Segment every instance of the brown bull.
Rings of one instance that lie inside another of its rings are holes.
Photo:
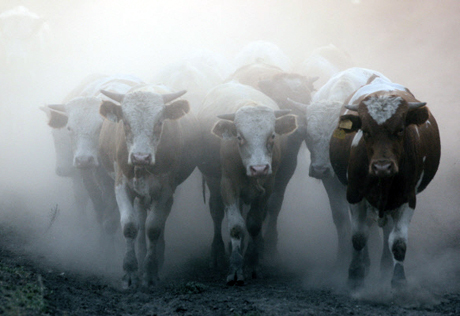
[[[379,77],[373,77],[368,84],[360,88],[350,97],[345,114],[340,117],[339,125],[331,138],[330,149],[331,162],[335,172],[342,183],[347,185],[347,199],[350,204],[352,216],[352,228],[353,258],[349,268],[349,282],[352,287],[361,286],[368,268],[369,259],[365,248],[368,237],[370,224],[369,217],[378,215],[379,221],[384,231],[384,248],[382,256],[381,267],[383,271],[393,268],[392,287],[399,286],[406,283],[404,268],[403,264],[407,247],[408,227],[416,205],[416,195],[425,189],[436,173],[440,158],[440,141],[437,123],[425,103],[420,102],[404,87]]]

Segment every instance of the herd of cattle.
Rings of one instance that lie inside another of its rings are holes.
[[[349,66],[346,55],[331,45],[318,49],[296,74],[289,65],[276,63],[277,49],[265,42],[255,42],[238,56],[239,68],[232,72],[222,66],[222,61],[209,54],[190,58],[168,66],[158,72],[155,81],[162,84],[148,84],[131,75],[90,76],[60,104],[43,106],[53,133],[57,158],[56,174],[72,178],[79,207],[83,207],[87,195],[92,201],[98,222],[106,236],[113,236],[120,226],[126,243],[123,265],[124,275],[122,281],[125,288],[156,285],[164,259],[165,243],[165,222],[171,210],[176,189],[197,167],[202,175],[204,195],[206,184],[210,194],[208,203],[214,227],[211,255],[213,267],[228,267],[227,284],[243,284],[246,277],[257,277],[261,259],[275,255],[278,237],[277,222],[287,186],[295,171],[300,147],[304,141],[311,155],[309,175],[321,180],[327,192],[338,238],[337,259],[341,261],[351,258],[348,279],[351,288],[361,287],[370,265],[367,244],[371,225],[377,221],[384,234],[384,248],[381,261],[382,272],[391,273],[391,286],[398,287],[405,285],[404,263],[410,221],[416,204],[416,194],[424,190],[436,173],[440,158],[440,142],[437,124],[425,103],[417,100],[407,88],[393,82],[377,71]],[[227,216],[229,241],[228,258],[222,235],[222,221]]]

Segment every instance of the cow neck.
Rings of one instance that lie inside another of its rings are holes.
[[[384,178],[386,179],[379,178],[377,181],[377,191],[376,189],[378,195],[377,200],[377,204],[376,206],[379,212],[379,217],[383,219],[385,213],[389,196],[389,193],[391,189],[394,178],[395,177],[390,177],[392,178]]]

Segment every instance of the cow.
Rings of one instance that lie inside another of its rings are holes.
[[[301,64],[298,69],[298,72],[306,76],[314,77],[318,77],[319,79],[316,84],[318,87],[322,87],[332,76],[353,66],[353,61],[347,52],[338,48],[332,44],[316,48],[312,52]]]
[[[146,290],[159,282],[159,272],[163,264],[165,247],[165,224],[173,203],[173,196],[177,186],[187,179],[196,167],[199,150],[199,134],[196,119],[189,111],[189,103],[185,100],[175,100],[185,93],[185,91],[175,92],[163,85],[145,85],[131,89],[125,95],[103,91],[101,92],[113,100],[101,103],[100,114],[105,118],[101,130],[99,151],[102,164],[115,181],[114,190],[119,211],[122,232],[126,242],[126,251],[124,256],[122,286],[126,289],[138,287],[140,274],[142,278],[141,284]],[[136,238],[138,238],[138,259],[135,250]],[[149,242],[146,250],[146,236]]]
[[[333,169],[341,183],[347,186],[346,197],[350,205],[352,224],[352,239],[353,251],[348,273],[349,286],[354,289],[362,287],[369,263],[369,259],[365,248],[369,233],[369,228],[373,222],[370,218],[377,219],[384,232],[384,246],[381,263],[383,272],[392,270],[391,284],[393,288],[402,288],[407,284],[404,267],[404,262],[407,246],[409,224],[416,206],[416,195],[424,190],[436,174],[440,159],[440,137],[436,121],[425,103],[418,101],[410,91],[405,87],[378,76],[372,76],[367,84],[356,90],[346,102],[337,127],[330,140],[330,158]]]
[[[280,68],[284,71],[290,71],[292,67],[292,62],[290,58],[275,44],[271,42],[260,40],[249,43],[240,50],[234,59],[234,63],[237,69],[245,65],[260,62],[272,65]]]
[[[55,172],[57,176],[71,179],[76,209],[82,214],[84,214],[90,198],[84,186],[81,172],[73,166],[73,156],[72,143],[70,131],[65,128],[52,128],[52,136],[55,152],[56,163]],[[94,74],[86,77],[66,96],[62,102],[64,105],[74,98],[80,96],[88,85],[89,85],[105,76],[98,74]],[[49,124],[52,118],[52,109],[56,107],[51,105],[39,107],[39,109],[45,112]],[[62,110],[62,105],[58,105],[57,108]]]
[[[309,176],[321,180],[328,196],[333,219],[337,232],[338,243],[336,260],[338,268],[348,263],[348,259],[351,251],[350,236],[350,230],[351,226],[350,221],[348,204],[346,200],[346,187],[340,182],[335,174],[329,159],[329,145],[330,139],[338,123],[341,109],[343,104],[352,93],[367,82],[370,77],[377,75],[388,80],[383,74],[374,70],[354,67],[341,72],[335,75],[324,85],[314,95],[310,104],[306,106],[306,132],[305,141],[310,154]]]
[[[268,200],[273,190],[275,178],[278,171],[282,153],[286,146],[286,136],[297,128],[296,117],[287,110],[281,110],[273,100],[254,88],[234,82],[229,82],[216,87],[208,93],[198,117],[202,133],[202,154],[198,167],[202,173],[210,191],[209,205],[214,227],[214,234],[212,246],[212,263],[216,266],[223,264],[225,251],[221,230],[223,217],[227,216],[231,246],[230,265],[226,280],[227,284],[244,284],[245,278],[243,271],[243,256],[253,277],[257,277],[259,259],[263,244],[261,232],[262,224],[266,216]],[[242,204],[251,205],[245,220],[243,217]],[[245,252],[243,238],[249,234],[249,242]]]
[[[276,175],[274,190],[269,199],[268,206],[266,227],[264,236],[265,246],[264,252],[273,259],[276,259],[278,234],[277,229],[277,221],[281,208],[286,188],[295,171],[297,164],[297,157],[301,146],[305,139],[306,127],[306,104],[310,104],[311,95],[314,90],[313,83],[318,78],[308,78],[299,74],[284,72],[281,68],[268,64],[258,62],[244,66],[238,69],[228,80],[235,80],[240,83],[248,85],[264,93],[277,103],[280,109],[290,109],[297,117],[298,127],[295,132],[291,133],[287,136],[287,144],[285,149],[282,154],[279,170]]]
[[[56,151],[63,152],[65,148],[66,157],[58,157],[57,161],[68,165],[65,169],[61,168],[56,171],[61,174],[76,173],[83,183],[87,193],[91,199],[98,223],[105,233],[101,235],[102,240],[108,236],[113,237],[118,228],[119,217],[113,190],[113,181],[100,165],[98,156],[99,136],[103,120],[99,113],[99,108],[101,104],[107,97],[99,93],[100,88],[104,88],[110,91],[123,93],[135,86],[144,83],[139,79],[132,76],[125,75],[103,76],[95,75],[84,81],[85,84],[79,86],[65,99],[66,103],[47,106],[45,111],[49,111],[49,120],[48,125],[53,128],[53,134],[55,142],[59,139],[55,136],[63,137],[63,141],[58,145],[68,147],[56,147]],[[71,160],[73,166],[68,168]]]
[[[44,50],[49,39],[49,33],[50,31],[48,23],[41,17],[24,6],[18,6],[0,13],[0,56],[3,52],[3,60],[7,66],[22,66],[31,64],[31,56],[43,54]]]
[[[153,82],[161,84],[176,90],[184,89],[187,90],[187,101],[189,101],[191,107],[191,111],[196,114],[206,94],[214,87],[223,82],[223,79],[217,68],[212,67],[201,60],[197,57],[194,58],[186,59],[167,65],[154,76]]]

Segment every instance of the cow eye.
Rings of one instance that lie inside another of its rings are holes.
[[[400,137],[402,136],[404,132],[404,128],[399,128],[401,129],[397,130],[396,135]]]
[[[74,131],[73,130],[70,126],[67,126],[67,130],[70,132]]]
[[[237,135],[237,139],[240,145],[243,145],[244,143],[244,139],[241,135]]]

